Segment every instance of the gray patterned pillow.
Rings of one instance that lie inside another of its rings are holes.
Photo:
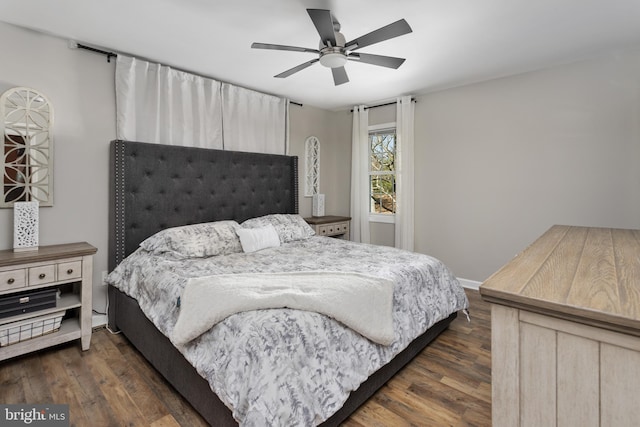
[[[207,257],[242,252],[242,246],[235,229],[240,227],[236,221],[227,220],[221,221],[188,225],[164,229],[146,239],[139,245],[144,249],[156,254],[169,253],[181,258],[194,258]]]
[[[306,239],[314,235],[315,231],[311,227],[300,215],[294,214],[271,214],[260,217],[249,219],[243,222],[241,226],[245,228],[256,228],[263,227],[270,224],[274,226],[282,243],[298,240]]]

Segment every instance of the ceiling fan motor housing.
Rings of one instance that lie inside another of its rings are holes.
[[[346,51],[344,47],[346,43],[346,39],[342,33],[335,31],[336,46],[327,46],[321,41],[319,46],[320,54],[320,64],[329,68],[335,68],[344,66],[347,61]]]

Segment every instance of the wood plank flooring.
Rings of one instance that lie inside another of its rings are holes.
[[[82,353],[79,343],[71,343],[29,355],[0,362],[0,403],[69,403],[71,425],[80,427],[133,426],[165,427],[180,426],[196,427],[207,425],[187,402],[167,383],[121,335],[112,335],[104,328],[93,333],[91,349]],[[477,291],[467,290],[470,301],[471,323],[462,314],[428,347],[384,386],[344,423],[344,427],[433,426],[491,426],[491,402],[490,307],[480,297]]]

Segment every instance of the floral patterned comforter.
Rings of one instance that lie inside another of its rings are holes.
[[[321,423],[342,407],[351,392],[433,324],[468,306],[466,295],[457,280],[443,263],[431,257],[387,247],[368,245],[324,237],[312,237],[252,253],[236,253],[205,258],[180,259],[169,255],[156,255],[141,249],[130,255],[108,276],[108,282],[137,300],[142,310],[163,334],[170,336],[179,314],[178,300],[188,278],[218,274],[328,270],[363,273],[390,279],[395,282],[393,310],[395,341],[389,346],[378,345],[332,319],[317,313],[288,309],[259,310],[234,314],[216,325],[207,332],[179,349],[185,357],[209,383],[212,389],[229,408],[241,426],[313,426]]]

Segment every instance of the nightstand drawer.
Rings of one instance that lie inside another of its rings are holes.
[[[348,234],[349,232],[349,222],[345,222],[343,223],[339,223],[335,225],[335,230],[336,234]]]
[[[12,270],[0,272],[0,291],[18,288],[26,286],[26,269],[15,269],[17,270]]]
[[[318,234],[322,236],[329,236],[333,234],[334,230],[334,225],[332,224],[328,224],[330,225],[322,225],[318,226]]]
[[[57,280],[60,281],[79,278],[82,276],[82,261],[75,261],[69,262],[61,263],[57,265]]]
[[[349,231],[349,226],[348,222],[343,222],[341,223],[334,223],[323,225],[318,226],[318,234],[322,236],[331,236],[344,234]]]
[[[49,283],[55,281],[55,264],[50,264],[52,265],[47,265],[35,267],[28,268],[28,285],[32,286]]]

